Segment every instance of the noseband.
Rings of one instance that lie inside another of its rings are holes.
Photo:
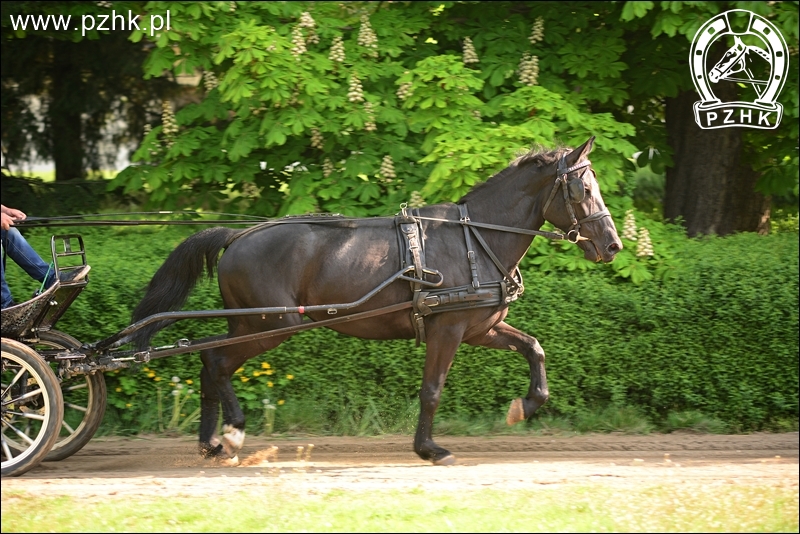
[[[566,233],[567,240],[573,243],[589,239],[580,235],[580,228],[582,223],[594,221],[611,216],[607,209],[600,210],[581,219],[577,219],[572,203],[581,203],[584,198],[584,185],[582,177],[586,170],[578,177],[568,181],[568,174],[591,165],[590,160],[585,160],[570,167],[566,167],[566,157],[562,156],[558,161],[557,174],[554,186],[542,212],[542,216],[545,215],[559,188],[562,189],[565,204],[571,219],[572,225]]]

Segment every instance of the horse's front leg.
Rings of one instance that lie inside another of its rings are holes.
[[[445,380],[460,342],[463,331],[455,332],[453,328],[443,328],[436,331],[429,327],[426,348],[426,358],[421,389],[419,394],[421,407],[419,419],[414,441],[414,449],[421,459],[430,461],[436,465],[450,465],[455,463],[455,457],[447,450],[437,445],[432,438],[433,419],[439,403]]]
[[[526,397],[513,400],[509,409],[506,420],[509,425],[522,421],[532,416],[549,398],[549,394],[545,369],[545,354],[538,341],[533,337],[520,331],[504,322],[500,322],[485,334],[465,340],[468,344],[498,349],[510,350],[521,353],[529,363],[531,380],[528,392]]]

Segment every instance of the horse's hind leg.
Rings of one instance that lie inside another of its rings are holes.
[[[222,446],[219,438],[215,435],[219,413],[219,396],[216,385],[208,368],[204,363],[200,376],[201,390],[201,409],[199,435],[199,449],[202,456],[207,457],[217,456],[222,450]],[[203,356],[204,361],[207,358]]]
[[[465,340],[469,344],[498,349],[510,350],[521,353],[529,363],[531,381],[526,398],[518,398],[512,401],[507,417],[507,424],[512,425],[530,417],[549,399],[549,394],[545,369],[545,354],[537,339],[503,322],[496,325],[484,335]]]
[[[260,341],[225,346],[200,352],[204,367],[201,375],[202,403],[199,441],[201,453],[207,456],[225,455],[233,459],[243,445],[245,433],[245,418],[237,399],[230,379],[235,371],[251,358],[277,346],[290,336],[281,336]],[[215,434],[219,404],[222,405],[224,435],[218,438]]]

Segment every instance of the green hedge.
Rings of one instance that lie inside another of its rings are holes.
[[[537,337],[546,352],[551,399],[544,410],[554,414],[571,415],[610,404],[637,406],[656,421],[677,410],[699,410],[742,430],[765,428],[773,421],[798,417],[798,235],[794,233],[763,236],[748,234],[688,241],[681,254],[681,272],[674,278],[634,285],[603,271],[542,274],[534,270],[525,274],[526,292],[511,308],[507,322]],[[376,398],[385,406],[404,406],[417,395],[424,358],[424,347],[415,348],[412,341],[364,342],[323,329],[299,334],[271,352],[249,361],[233,381],[247,411],[260,410],[262,399],[294,401],[313,399],[324,402]],[[82,230],[93,270],[89,287],[60,322],[58,327],[85,342],[100,339],[126,326],[143,287],[170,251],[196,227]],[[443,394],[440,413],[454,415],[497,413],[528,389],[527,363],[516,353],[463,346],[456,357]],[[153,362],[147,368],[108,374],[112,413],[133,427],[145,425],[144,414],[152,412],[157,387],[167,388],[171,375],[197,383],[200,361],[194,353]],[[159,335],[155,343],[168,343],[182,337],[195,338],[224,332],[224,321],[186,321]],[[199,285],[185,309],[210,309],[222,307],[215,281]],[[33,290],[35,284],[9,262],[9,281],[18,301]],[[40,231],[28,235],[38,250],[47,250],[48,235]]]

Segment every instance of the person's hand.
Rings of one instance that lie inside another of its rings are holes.
[[[14,225],[14,219],[6,213],[4,211],[1,215],[0,213],[1,222],[0,226],[1,226],[3,230],[8,230],[11,228],[10,227]]]
[[[12,208],[4,207],[3,213],[15,220],[23,220],[27,217],[25,213],[20,210]]]

